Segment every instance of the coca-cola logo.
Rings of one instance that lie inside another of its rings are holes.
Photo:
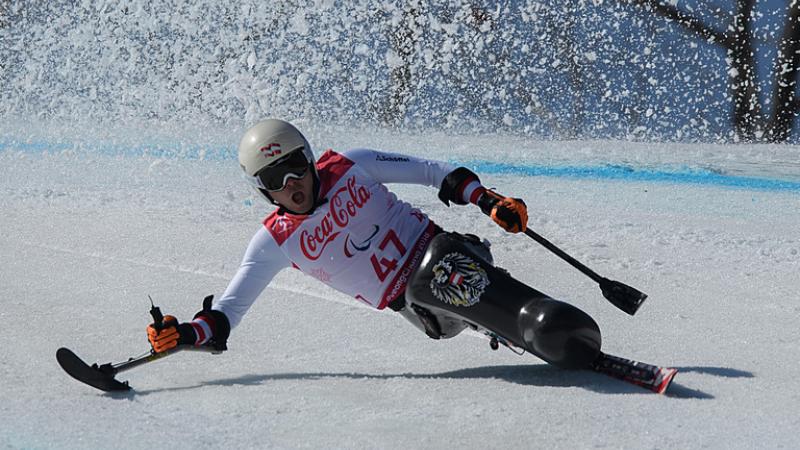
[[[343,186],[332,195],[329,201],[329,209],[319,224],[311,230],[302,230],[300,237],[300,248],[306,258],[313,261],[319,259],[327,246],[336,239],[341,232],[359,212],[364,206],[371,196],[365,186],[356,186],[355,177],[350,177]]]

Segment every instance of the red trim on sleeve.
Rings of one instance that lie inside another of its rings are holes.
[[[486,188],[482,187],[482,186],[474,190],[469,200],[470,203],[478,205],[477,204],[477,203],[480,197],[485,193],[486,189]]]
[[[197,338],[195,342],[195,345],[201,344],[201,343],[205,342],[206,338],[205,333],[202,326],[199,324],[193,321],[194,322],[190,322],[196,334]]]
[[[469,177],[462,182],[459,186],[456,196],[460,201],[463,200],[464,196],[464,191],[468,185],[474,181],[477,181],[477,179],[474,175],[470,175]]]
[[[210,339],[215,331],[216,327],[216,324],[213,316],[204,314],[197,317],[190,323],[195,331],[198,338],[195,343],[195,345],[201,345]],[[202,325],[202,323],[205,323],[211,335],[206,335],[205,329]]]

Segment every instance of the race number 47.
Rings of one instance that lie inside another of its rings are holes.
[[[377,255],[373,254],[370,259],[377,276],[381,282],[385,281],[389,274],[397,268],[398,260],[382,257],[378,259]],[[390,229],[379,246],[380,251],[385,250],[388,245],[391,244],[397,249],[401,257],[406,254],[407,249],[403,245],[394,230]]]

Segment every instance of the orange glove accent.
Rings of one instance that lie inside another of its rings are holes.
[[[522,200],[508,197],[504,197],[495,204],[491,211],[491,217],[497,224],[510,233],[515,233],[524,232],[527,228],[528,217],[526,204]]]
[[[155,352],[160,353],[173,348],[177,346],[180,336],[177,328],[178,322],[174,316],[166,315],[163,320],[163,323],[160,329],[156,329],[155,324],[148,325],[147,329],[148,339],[152,346]]]

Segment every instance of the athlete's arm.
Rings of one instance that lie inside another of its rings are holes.
[[[397,183],[425,185],[439,189],[439,198],[447,205],[451,202],[462,205],[469,203],[477,204],[477,200],[485,190],[476,174],[463,167],[456,167],[446,162],[430,160],[395,153],[391,153],[368,149],[353,149],[342,154],[361,167],[381,183]]]
[[[280,270],[291,266],[291,263],[280,250],[278,246],[266,228],[262,227],[255,235],[249,244],[239,268],[220,299],[214,302],[212,309],[224,313],[228,319],[231,328],[236,327],[249,309],[268,284]]]
[[[249,245],[240,267],[221,299],[211,304],[212,295],[206,298],[201,311],[196,314],[191,322],[179,323],[175,317],[170,315],[164,316],[162,323],[149,325],[147,329],[148,338],[156,352],[163,352],[180,345],[188,344],[198,346],[206,344],[213,339],[214,345],[218,350],[225,350],[227,341],[231,328],[236,326],[262,291],[278,271],[290,265],[267,230],[263,228],[254,236]]]
[[[524,232],[527,227],[527,207],[521,199],[506,197],[490,191],[483,187],[477,175],[465,167],[454,167],[448,163],[417,158],[399,154],[389,153],[366,149],[356,149],[346,153],[346,157],[362,167],[379,181],[387,183],[395,182],[400,183],[421,184],[439,188],[438,198],[449,207],[450,202],[460,205],[471,203],[480,206],[500,226],[507,231],[513,233]]]

